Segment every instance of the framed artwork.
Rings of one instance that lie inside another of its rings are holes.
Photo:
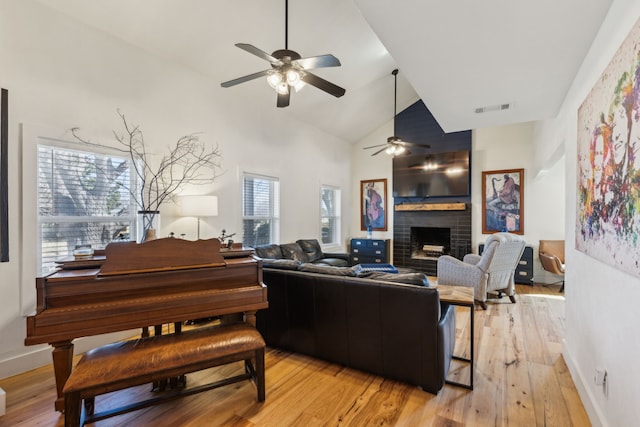
[[[387,196],[387,179],[376,179],[374,180],[364,180],[360,182],[361,214],[361,230],[367,230],[370,225],[372,230],[387,231],[387,212],[386,208]]]
[[[618,269],[640,278],[640,218],[638,214],[640,203],[640,94],[640,20],[635,24],[578,109],[577,122],[577,184],[575,249]]]
[[[0,262],[9,262],[8,213],[8,90],[2,87],[0,98]]]
[[[524,169],[512,169],[508,170],[482,171],[482,233],[487,234],[504,231],[516,234],[524,234]]]

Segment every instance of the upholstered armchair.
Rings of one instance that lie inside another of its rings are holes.
[[[475,300],[486,310],[487,292],[497,292],[499,296],[508,295],[512,303],[516,303],[514,276],[516,268],[524,250],[525,242],[521,237],[510,233],[500,232],[487,237],[482,255],[470,254],[465,255],[462,261],[451,256],[446,255],[438,258],[437,267],[437,284],[473,287]]]
[[[565,259],[564,261],[565,244],[565,240],[540,240],[539,245],[539,258],[542,265],[543,269],[557,275],[562,276],[562,279],[558,283],[562,283],[560,290],[562,293],[564,289]]]

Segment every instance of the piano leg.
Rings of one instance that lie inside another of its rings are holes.
[[[61,342],[51,343],[53,350],[52,354],[54,369],[54,373],[56,382],[57,396],[55,403],[55,410],[62,412],[64,409],[64,398],[63,389],[72,369],[74,345],[70,340]]]
[[[256,327],[256,311],[245,311],[244,314],[244,322],[254,327]]]

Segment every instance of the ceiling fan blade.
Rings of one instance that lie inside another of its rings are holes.
[[[341,66],[340,61],[334,56],[330,54],[326,54],[324,55],[315,56],[313,57],[303,58],[292,61],[292,63],[296,64],[307,70],[309,69]]]
[[[271,63],[276,66],[280,66],[283,65],[283,62],[269,54],[259,49],[252,45],[244,43],[236,43],[235,46],[263,59]]]
[[[258,72],[245,76],[221,83],[221,86],[226,88],[255,79],[265,76],[267,76],[271,70],[265,70]]]
[[[403,145],[421,147],[428,148],[432,148],[430,144],[423,144],[410,142],[404,141],[402,143]]]
[[[378,144],[380,145],[376,145],[367,147],[363,147],[363,149],[368,149],[380,147],[385,146],[387,146],[387,144]]]
[[[289,106],[290,100],[290,93],[288,90],[286,93],[282,94],[278,92],[277,99],[277,107],[281,108]]]
[[[302,81],[306,83],[316,87],[336,97],[340,97],[344,95],[346,90],[336,85],[309,72],[305,72],[302,77]]]
[[[372,154],[371,156],[374,156],[386,150],[387,148],[385,147],[381,149]]]

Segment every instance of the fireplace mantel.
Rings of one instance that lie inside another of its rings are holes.
[[[405,204],[399,204],[394,207],[395,211],[463,211],[467,208],[465,203],[407,203]]]

